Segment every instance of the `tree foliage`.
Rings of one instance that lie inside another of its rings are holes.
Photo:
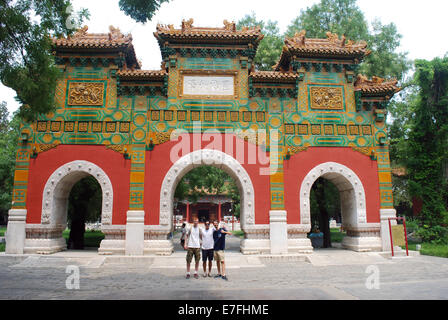
[[[271,70],[272,66],[276,63],[281,53],[283,45],[283,38],[280,34],[277,21],[268,20],[267,22],[261,20],[257,20],[255,13],[244,16],[237,24],[237,28],[240,29],[244,26],[249,27],[254,27],[259,26],[264,36],[258,47],[254,62],[256,70]]]
[[[360,66],[359,72],[366,74],[367,76],[392,77],[402,80],[405,74],[410,69],[410,63],[407,58],[407,53],[397,53],[402,36],[398,32],[395,23],[384,25],[378,20],[373,21],[370,27],[365,17],[363,12],[358,6],[356,0],[321,0],[320,2],[304,10],[301,10],[300,15],[288,26],[286,36],[292,36],[297,32],[303,30],[307,30],[307,37],[314,38],[326,38],[326,32],[330,31],[339,35],[345,35],[348,39],[355,40],[366,40],[372,52]]]
[[[54,109],[54,88],[61,73],[54,64],[54,58],[51,53],[51,36],[57,37],[70,34],[73,30],[69,26],[78,25],[88,16],[86,11],[79,12],[76,17],[70,11],[70,1],[44,0],[0,0],[0,78],[3,84],[15,90],[17,94],[16,98],[22,106],[20,110],[20,116],[28,120],[35,118],[38,113],[45,113]]]
[[[144,23],[151,20],[153,16],[163,3],[170,1],[168,0],[120,0],[119,3],[120,10],[122,10],[125,14],[129,16],[133,19],[138,22]]]
[[[223,170],[212,166],[200,166],[188,172],[177,185],[175,193],[175,197],[178,201],[187,200],[192,203],[196,203],[200,197],[207,195],[216,195],[226,193],[233,199],[233,207],[235,215],[239,216],[240,193],[238,187],[233,179]]]
[[[97,222],[100,220],[102,207],[102,190],[97,180],[93,176],[89,176],[82,179],[74,185],[70,193],[68,211],[68,221],[70,225],[73,220],[79,219],[85,222]]]
[[[363,13],[356,4],[356,0],[321,0],[320,2],[306,9],[302,9],[298,17],[294,19],[287,29],[286,35],[291,37],[297,32],[303,30],[307,30],[307,36],[313,38],[326,38],[326,32],[329,31],[340,35],[345,34],[347,38],[354,40],[366,40],[369,34],[368,29],[368,24]]]
[[[421,199],[423,202],[421,215],[424,223],[430,226],[436,226],[441,224],[448,223],[447,202],[448,183],[445,170],[448,159],[448,57],[443,58],[437,58],[431,61],[417,60],[415,64],[416,72],[414,78],[414,83],[417,89],[417,94],[411,105],[413,116],[410,122],[409,138],[407,142],[406,165],[409,176],[409,189],[412,196]]]
[[[0,80],[6,86],[16,91],[16,99],[21,105],[19,114],[24,119],[30,121],[35,119],[40,114],[44,114],[54,110],[54,92],[57,80],[62,74],[54,63],[54,58],[52,54],[51,37],[68,36],[81,26],[84,20],[89,18],[89,13],[85,8],[77,12],[73,11],[70,0],[0,0]],[[169,0],[119,0],[119,7],[124,13],[138,22],[145,22],[151,19],[162,3]]]
[[[2,102],[0,105],[0,151],[1,149],[0,158],[0,221],[4,220],[11,206],[14,175],[15,159],[15,155],[18,143],[20,120],[18,116],[14,115],[12,119],[9,118],[9,114],[6,103]]]

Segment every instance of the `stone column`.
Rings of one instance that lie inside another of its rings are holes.
[[[135,256],[139,255],[143,255],[144,245],[144,211],[128,211],[127,214],[126,235],[125,246],[125,254]]]
[[[288,254],[288,245],[287,222],[287,211],[274,210],[270,212],[270,240],[271,254]]]
[[[382,250],[385,252],[391,252],[391,243],[389,225],[389,218],[395,218],[396,216],[396,210],[394,209],[380,209],[381,224],[380,235],[381,233]],[[395,225],[397,224],[396,220],[391,220],[391,225]]]
[[[25,239],[26,235],[25,231],[27,210],[25,209],[10,209],[8,216],[8,223],[6,235],[6,254],[24,254]]]

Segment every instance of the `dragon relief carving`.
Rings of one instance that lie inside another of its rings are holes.
[[[343,101],[342,88],[320,87],[311,87],[311,108],[314,109],[338,110],[343,110]]]
[[[82,106],[86,105],[97,106],[103,106],[104,83],[92,82],[93,83],[81,82],[72,82],[69,84],[68,103],[69,105]]]

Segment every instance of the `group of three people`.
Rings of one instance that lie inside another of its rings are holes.
[[[225,247],[225,235],[231,235],[231,233],[227,231],[225,227],[219,228],[218,221],[214,221],[212,228],[209,221],[205,221],[205,228],[200,228],[198,219],[194,219],[192,227],[188,230],[183,225],[181,240],[181,244],[187,252],[186,261],[187,259],[187,269],[186,278],[190,279],[190,267],[193,257],[195,258],[195,267],[194,278],[199,279],[198,272],[202,248],[202,254],[204,277],[211,277],[212,261],[215,260],[216,262],[218,273],[214,278],[221,278],[227,281],[228,279],[225,270],[225,257],[224,253]],[[208,274],[207,271],[207,261],[208,263]]]

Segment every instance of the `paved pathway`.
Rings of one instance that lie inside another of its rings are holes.
[[[283,257],[263,256],[243,256],[237,252],[239,239],[232,237],[229,241],[230,250],[226,255],[229,266],[228,275],[230,280],[204,278],[185,280],[185,252],[181,250],[169,257],[146,256],[142,257],[100,256],[94,251],[69,251],[47,256],[16,256],[0,255],[0,299],[235,299],[239,300],[252,299],[397,299],[448,299],[448,259],[424,256],[408,258],[388,259],[376,253],[357,253],[338,249],[320,250],[311,255],[291,255]],[[69,265],[80,266],[80,290],[70,290],[66,288],[67,273],[65,268]],[[366,282],[373,269],[379,271],[380,288],[368,290]]]

